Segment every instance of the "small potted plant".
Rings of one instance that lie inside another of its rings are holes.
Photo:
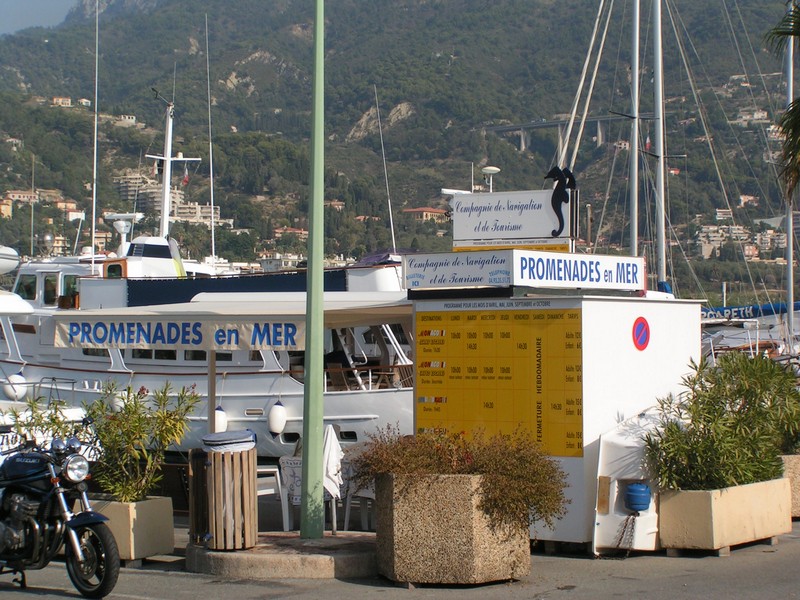
[[[109,525],[115,535],[122,560],[139,560],[144,557],[171,552],[174,547],[172,513],[172,500],[168,497],[153,497],[148,495],[159,481],[166,451],[173,444],[181,440],[188,427],[188,417],[200,399],[194,388],[181,388],[173,397],[170,385],[166,384],[163,388],[150,393],[144,388],[135,391],[129,387],[119,392],[113,385],[107,387],[102,397],[86,407],[87,416],[91,417],[98,444],[98,453],[93,471],[93,478],[105,494],[98,495],[93,504],[95,509],[109,517]]]
[[[549,526],[565,512],[565,475],[556,461],[544,453],[529,431],[521,428],[512,433],[488,436],[479,431],[472,434],[421,433],[414,436],[402,436],[397,429],[390,427],[373,436],[352,460],[355,486],[366,487],[375,482],[377,519],[377,560],[379,573],[395,581],[415,583],[470,584],[521,578],[530,571],[530,528],[532,523]]]
[[[659,425],[644,438],[647,465],[653,479],[659,486],[659,536],[662,547],[716,550],[724,553],[733,545],[772,537],[791,529],[789,480],[782,478],[783,467],[779,454],[784,437],[795,431],[800,413],[800,400],[794,374],[786,367],[764,356],[733,352],[719,356],[715,365],[705,361],[692,365],[693,373],[684,378],[685,392],[659,400]]]

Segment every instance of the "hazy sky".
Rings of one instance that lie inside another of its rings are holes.
[[[59,24],[63,21],[68,11],[76,4],[76,0],[0,0],[0,34],[12,33],[21,29],[34,26],[51,26]]]

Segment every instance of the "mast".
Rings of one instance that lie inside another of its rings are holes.
[[[655,152],[657,160],[656,181],[656,252],[657,274],[657,290],[662,291],[670,291],[666,276],[665,210],[665,186],[664,141],[663,106],[664,102],[663,85],[663,58],[661,20],[661,0],[653,0],[654,76],[654,112],[655,134]]]
[[[786,256],[787,266],[786,277],[787,281],[786,302],[787,307],[786,314],[787,338],[790,352],[793,352],[794,344],[794,290],[793,257],[794,236],[793,221],[793,197],[787,194],[786,201],[786,223],[787,245]],[[786,47],[787,100],[787,110],[794,100],[793,83],[793,70],[794,38],[791,37]],[[790,3],[788,10],[790,12],[794,10],[794,3]]]
[[[638,256],[638,167],[639,137],[638,133],[639,121],[639,17],[639,0],[633,0],[632,13],[633,30],[632,37],[631,64],[631,114],[632,122],[631,126],[630,145],[629,183],[630,187],[630,256]]]
[[[171,189],[172,162],[192,162],[199,161],[199,158],[184,158],[181,153],[176,157],[172,157],[172,145],[174,110],[174,103],[166,99],[154,88],[151,89],[156,93],[156,98],[164,101],[167,105],[165,121],[165,135],[163,156],[153,155],[145,155],[150,158],[160,161],[163,167],[162,178],[161,215],[159,237],[167,238],[169,233],[169,224]]]

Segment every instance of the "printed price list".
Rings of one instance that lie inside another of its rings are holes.
[[[489,435],[498,431],[511,432],[519,425],[529,427],[548,453],[555,456],[583,456],[582,360],[581,313],[579,309],[501,309],[485,311],[441,311],[416,313],[416,424],[417,430],[470,431],[481,427]]]

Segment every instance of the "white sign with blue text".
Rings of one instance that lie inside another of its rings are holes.
[[[98,319],[84,320],[76,319],[57,323],[55,337],[55,347],[107,348],[200,349],[229,350],[241,349],[260,350],[304,350],[305,322],[286,321],[245,323],[219,323],[196,320],[179,321],[175,320],[144,319],[130,320]]]
[[[522,250],[500,250],[414,255],[404,256],[404,282],[409,289],[519,286],[561,289],[584,289],[642,291],[646,289],[645,261],[642,257],[573,254]]]

